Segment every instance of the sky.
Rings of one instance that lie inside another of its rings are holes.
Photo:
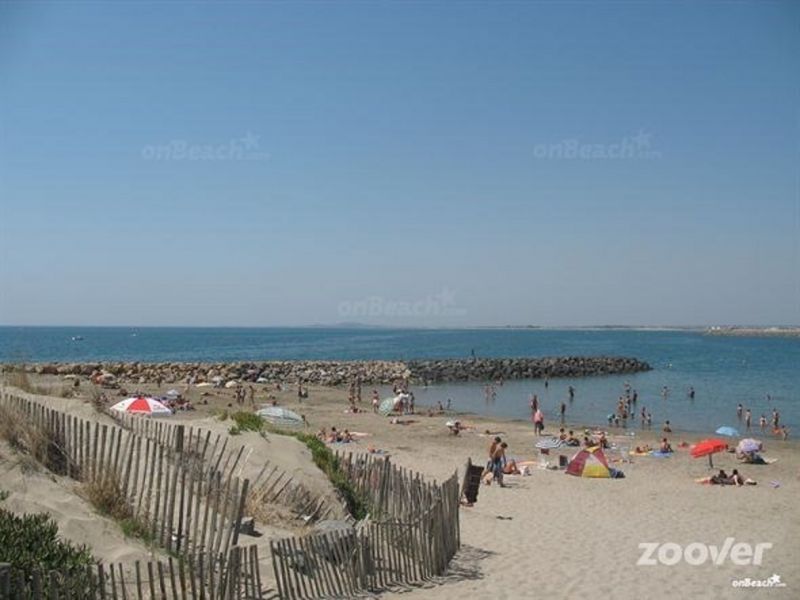
[[[355,322],[398,326],[559,325],[800,325],[800,2],[531,2],[499,3],[21,2],[0,4],[0,325],[95,325],[277,326]]]

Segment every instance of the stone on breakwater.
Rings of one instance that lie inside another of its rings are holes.
[[[569,356],[563,357],[519,358],[436,359],[401,361],[282,361],[227,363],[45,363],[26,366],[26,371],[47,374],[91,376],[109,372],[121,383],[138,383],[160,379],[166,384],[191,381],[198,383],[220,376],[226,381],[254,382],[261,377],[270,381],[295,382],[301,380],[305,383],[330,386],[345,385],[358,378],[366,385],[390,384],[407,377],[411,383],[507,380],[549,377],[576,377],[631,373],[650,370],[650,364],[630,357],[594,356],[590,357]]]

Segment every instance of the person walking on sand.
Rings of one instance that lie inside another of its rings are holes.
[[[502,442],[502,437],[496,436],[491,443],[488,450],[488,460],[482,475],[481,477],[482,479],[488,474],[494,472],[493,463],[494,465],[494,455],[497,448]]]
[[[748,408],[746,411],[745,416],[745,420],[746,430],[749,431],[751,430],[751,423],[752,417],[751,410]]]
[[[492,457],[493,459],[493,480],[497,482],[500,487],[505,487],[503,481],[504,469],[506,461],[506,454],[507,442],[501,442],[495,449]]]

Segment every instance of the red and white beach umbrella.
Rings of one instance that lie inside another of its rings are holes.
[[[152,416],[167,416],[172,414],[172,411],[160,401],[150,397],[140,397],[127,398],[109,408],[113,410],[130,414],[140,414]]]

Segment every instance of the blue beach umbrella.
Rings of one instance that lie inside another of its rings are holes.
[[[716,434],[731,437],[737,437],[741,434],[734,428],[729,426],[721,426],[716,430]]]

